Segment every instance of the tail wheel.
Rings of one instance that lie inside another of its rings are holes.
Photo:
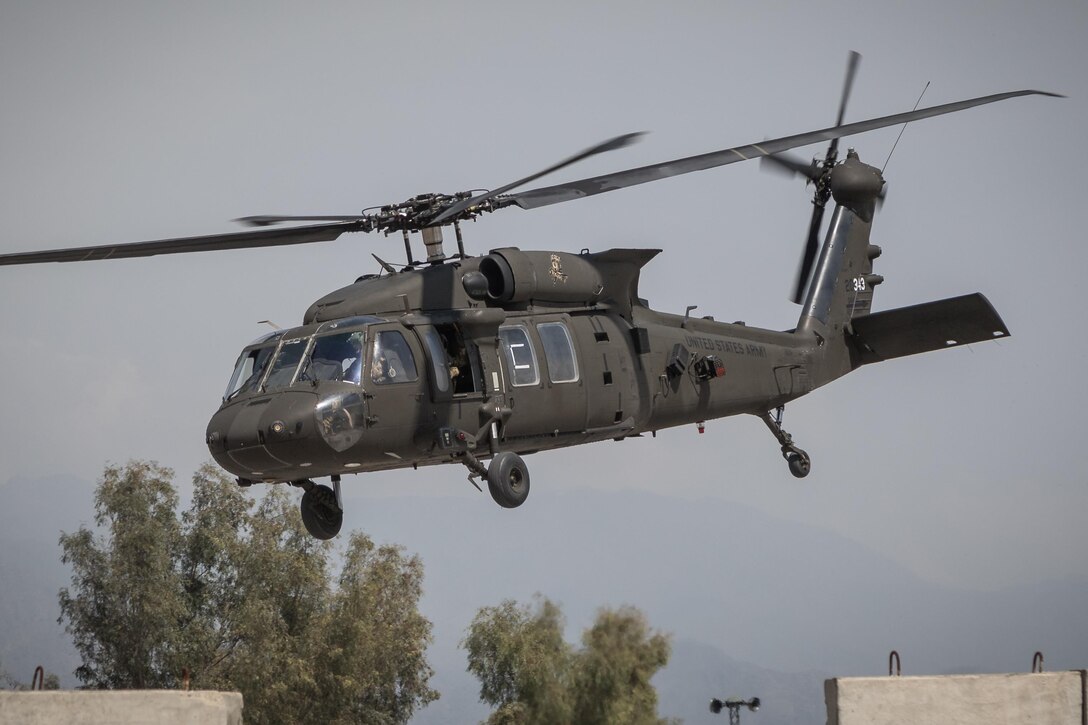
[[[307,532],[315,538],[322,540],[332,539],[339,533],[343,522],[343,512],[339,506],[334,492],[330,487],[323,485],[314,485],[303,494],[300,505],[302,519]]]
[[[521,505],[527,498],[530,486],[529,472],[522,458],[513,452],[504,451],[496,454],[489,465],[487,476],[489,490],[496,503],[506,508],[515,508]]]
[[[803,478],[807,476],[811,469],[811,462],[809,456],[803,451],[789,453],[786,457],[787,463],[791,474],[797,478]]]

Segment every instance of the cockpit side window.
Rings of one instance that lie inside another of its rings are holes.
[[[299,374],[299,381],[341,381],[359,384],[361,379],[362,359],[362,332],[355,331],[316,337],[312,351]]]
[[[273,362],[269,373],[263,386],[265,390],[286,387],[292,382],[310,338],[301,338],[303,339],[287,340],[283,342]]]
[[[243,392],[251,392],[256,389],[265,371],[275,349],[275,345],[243,352],[236,364],[235,369],[224,395],[224,400],[228,400]]]
[[[417,381],[418,375],[415,360],[411,349],[402,334],[396,330],[389,330],[376,333],[371,362],[371,378],[375,384],[388,384]]]

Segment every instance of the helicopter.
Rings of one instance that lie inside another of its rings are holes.
[[[300,508],[306,530],[317,539],[335,538],[343,525],[342,475],[451,463],[466,466],[473,486],[483,478],[494,501],[506,509],[523,505],[530,489],[527,454],[588,443],[637,437],[666,428],[742,414],[754,415],[769,428],[792,475],[802,479],[811,471],[811,458],[783,428],[784,405],[869,363],[1010,336],[1009,330],[987,298],[977,293],[890,310],[872,311],[874,290],[884,279],[872,269],[882,250],[870,241],[871,226],[886,187],[881,170],[864,163],[853,149],[838,159],[839,138],[1026,95],[1059,95],[1032,89],[995,94],[847,124],[842,123],[859,55],[851,55],[835,126],[526,191],[513,190],[593,155],[620,149],[638,140],[639,132],[617,136],[526,177],[491,190],[433,193],[347,215],[251,216],[235,220],[255,228],[244,232],[0,255],[0,265],[84,261],[323,242],[351,232],[402,234],[407,262],[396,266],[373,254],[381,269],[322,297],[307,308],[300,326],[267,333],[243,348],[205,435],[210,454],[241,485],[286,483],[303,489]],[[691,316],[656,311],[638,294],[639,275],[659,249],[611,249],[599,252],[532,251],[503,246],[479,257],[466,254],[461,223],[513,206],[527,210],[757,158],[805,178],[814,188],[812,217],[791,297],[802,309],[794,328],[779,331]],[[806,163],[783,152],[828,140],[825,156]],[[819,238],[825,206],[834,199],[835,207],[822,245]],[[442,231],[452,227],[458,251],[447,255]],[[419,234],[426,256],[417,260],[412,241]]]

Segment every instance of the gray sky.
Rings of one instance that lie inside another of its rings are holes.
[[[34,3],[0,4],[0,250],[8,252],[229,231],[233,217],[263,213],[348,213],[426,192],[498,186],[620,132],[651,130],[641,145],[589,160],[554,179],[579,177],[824,127],[834,121],[848,49],[864,54],[847,120],[909,110],[928,80],[923,106],[1026,87],[1067,93],[1070,99],[1018,99],[908,126],[887,171],[889,198],[874,224],[873,241],[882,246],[878,310],[976,291],[986,293],[1013,331],[1010,340],[871,366],[788,407],[787,428],[815,460],[812,475],[801,483],[789,476],[772,438],[754,417],[710,422],[703,437],[687,426],[647,439],[532,457],[534,496],[597,488],[733,501],[854,538],[933,582],[985,589],[1088,574],[1088,490],[1081,453],[1088,388],[1084,381],[1084,190],[1088,6],[1084,2],[748,3],[713,2],[385,3]],[[187,477],[208,456],[202,437],[240,347],[264,331],[258,319],[293,326],[313,299],[376,268],[369,252],[399,260],[400,239],[355,235],[327,244],[109,262],[0,268],[0,452],[4,477],[69,473],[92,480],[106,461],[153,457]],[[466,227],[468,246],[477,253],[499,246],[568,250],[650,245],[666,250],[643,273],[642,293],[654,306],[783,329],[793,326],[799,309],[786,301],[811,207],[802,184],[764,173],[752,162],[531,212],[510,210]],[[347,479],[348,525],[364,528],[385,495],[475,495],[458,467]],[[849,139],[868,162],[883,165],[898,128]]]

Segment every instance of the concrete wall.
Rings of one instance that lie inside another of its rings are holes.
[[[1024,725],[1087,725],[1085,705],[1085,671],[1067,671],[1050,673],[912,677],[835,678],[825,681],[825,698],[829,725]]]
[[[145,725],[151,723],[169,725],[242,725],[242,697],[240,693],[205,691],[164,691],[138,690],[134,691],[62,691],[0,692],[0,725],[125,725]]]

